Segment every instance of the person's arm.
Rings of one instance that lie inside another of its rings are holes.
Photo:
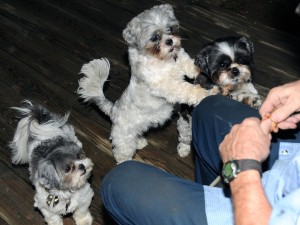
[[[271,213],[271,207],[264,192],[259,171],[251,169],[239,173],[236,178],[229,183],[232,195],[235,223],[237,225],[267,225],[269,221]],[[271,135],[270,136],[271,125],[272,125],[270,120],[261,121],[256,118],[249,118],[244,120],[241,124],[233,126],[230,133],[226,136],[220,146],[220,151],[223,163],[225,163],[231,160],[251,159],[259,162],[263,162],[269,154]]]
[[[268,225],[271,213],[271,206],[268,201],[264,192],[259,172],[255,170],[248,170],[238,174],[238,176],[230,183],[230,187],[232,195],[234,211],[234,217],[236,225]]]

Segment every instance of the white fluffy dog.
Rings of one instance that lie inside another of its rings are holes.
[[[170,118],[175,103],[184,103],[190,105],[197,105],[205,96],[218,93],[218,88],[207,90],[197,85],[197,86],[184,81],[184,75],[194,79],[199,74],[200,70],[194,63],[194,62],[181,46],[181,40],[176,34],[179,28],[179,24],[170,5],[164,4],[152,7],[131,20],[123,32],[123,36],[129,47],[129,60],[131,68],[131,79],[127,88],[123,93],[119,100],[114,103],[105,98],[103,91],[103,84],[108,79],[110,65],[107,59],[96,59],[82,66],[81,73],[86,75],[79,80],[79,85],[78,94],[86,101],[92,101],[96,103],[101,110],[111,118],[112,122],[111,138],[113,147],[113,155],[117,163],[132,159],[136,149],[141,149],[147,145],[147,141],[141,135],[150,128],[162,125]]]
[[[86,157],[82,149],[82,145],[76,136],[73,127],[67,123],[69,115],[61,116],[52,113],[42,106],[33,104],[29,101],[25,101],[21,108],[13,107],[21,114],[22,118],[19,122],[12,142],[10,143],[13,153],[12,160],[14,164],[23,163],[29,163],[30,178],[36,190],[34,206],[39,208],[43,215],[48,225],[63,225],[62,216],[67,214],[72,213],[77,225],[91,225],[93,219],[89,211],[89,207],[94,193],[87,180],[90,176],[93,165],[92,161]]]

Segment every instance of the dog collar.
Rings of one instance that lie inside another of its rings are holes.
[[[51,194],[49,194],[46,200],[46,204],[50,207],[50,206],[52,202],[52,207],[55,207],[59,202],[59,196]],[[69,199],[66,204],[66,211],[68,211],[68,207],[69,207],[71,202],[70,199]]]
[[[55,207],[59,202],[59,197],[57,195],[49,194],[46,200],[47,205],[50,206],[52,202],[53,200],[53,202],[52,206]]]

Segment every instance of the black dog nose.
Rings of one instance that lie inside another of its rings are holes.
[[[171,46],[173,45],[173,40],[171,39],[167,39],[165,43],[166,45]]]
[[[238,76],[240,74],[240,70],[239,72],[238,68],[234,67],[234,69],[233,67],[231,71],[234,76]]]
[[[78,168],[80,168],[78,169],[84,171],[85,170],[85,166],[82,164],[80,164]]]

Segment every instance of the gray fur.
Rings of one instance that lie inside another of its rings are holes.
[[[90,176],[93,165],[92,161],[86,157],[82,149],[82,145],[76,136],[73,126],[67,123],[69,114],[62,116],[53,113],[41,105],[34,104],[25,99],[21,107],[12,107],[20,113],[21,118],[18,124],[13,140],[10,144],[13,153],[12,158],[13,163],[29,163],[30,178],[36,189],[35,201],[34,206],[39,208],[44,216],[46,222],[50,225],[62,225],[63,223],[61,216],[70,213],[74,213],[77,225],[88,225],[92,224],[92,217],[88,209],[94,194],[87,181]],[[47,203],[48,195],[57,196],[59,200],[55,207],[52,202]]]

